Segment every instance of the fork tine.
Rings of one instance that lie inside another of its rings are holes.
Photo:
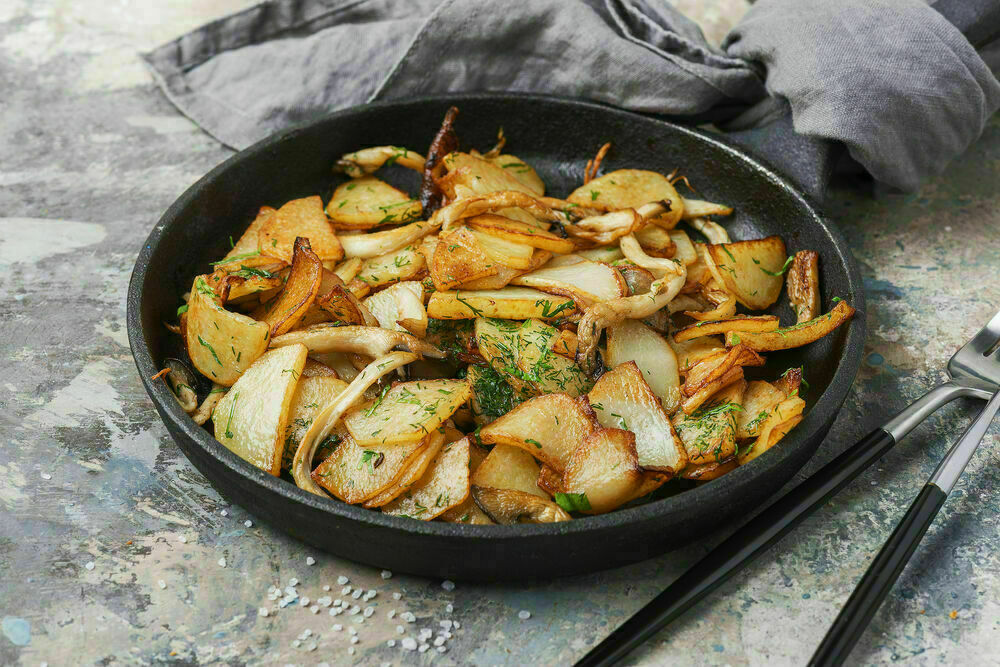
[[[996,351],[1000,342],[1000,310],[992,318],[964,347],[984,356],[988,356]]]

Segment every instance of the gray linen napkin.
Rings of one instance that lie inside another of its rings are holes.
[[[199,28],[143,56],[169,99],[207,132],[233,148],[242,148],[280,129],[338,109],[370,101],[463,91],[521,91],[582,98],[636,111],[701,122],[712,121],[780,167],[819,197],[837,144],[842,144],[878,181],[908,190],[941,171],[979,136],[988,118],[1000,107],[1000,85],[987,63],[1000,66],[1000,0],[940,0],[931,7],[917,0],[762,0],[752,7],[718,50],[708,46],[697,26],[661,0],[273,0]]]

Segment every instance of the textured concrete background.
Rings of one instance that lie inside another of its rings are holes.
[[[177,113],[152,85],[135,54],[219,15],[247,6],[247,1],[0,0],[0,372],[3,445],[0,455],[0,664],[381,664],[568,664],[665,586],[733,528],[667,556],[619,570],[536,585],[441,587],[441,582],[397,575],[385,581],[376,570],[310,551],[226,503],[187,462],[160,425],[135,373],[124,329],[124,293],[137,249],[161,212],[193,181],[230,154]],[[839,184],[827,209],[851,241],[868,289],[870,330],[865,365],[830,438],[801,474],[808,474],[940,379],[946,358],[1000,306],[1000,119],[994,119],[979,142],[943,176],[911,196],[878,192],[863,182]],[[787,665],[802,664],[934,465],[980,405],[970,401],[948,406],[766,556],[633,657],[636,664]],[[995,426],[851,659],[853,664],[1000,664],[1000,558],[997,554],[1000,470]],[[378,593],[364,623],[295,605],[262,619],[268,587],[297,577],[300,597],[341,596],[337,575]],[[458,620],[443,654],[406,653],[385,643],[438,627],[440,619]],[[709,33],[721,36],[743,3],[718,2],[704,13]],[[348,626],[357,629],[358,644],[350,644]]]

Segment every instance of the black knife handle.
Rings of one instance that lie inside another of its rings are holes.
[[[578,661],[575,667],[610,666],[616,663],[734,575],[789,532],[895,445],[895,439],[882,428],[878,428],[808,478],[770,506],[724,541]]]
[[[843,664],[904,568],[946,499],[948,495],[937,486],[929,483],[922,490],[864,575],[814,654],[809,665],[823,667]]]

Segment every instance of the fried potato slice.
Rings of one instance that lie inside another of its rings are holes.
[[[511,268],[524,270],[530,267],[534,250],[531,246],[479,231],[475,229],[469,230],[493,262],[497,262]]]
[[[678,330],[674,335],[674,341],[681,342],[704,336],[723,334],[730,331],[743,332],[764,332],[777,330],[780,322],[776,316],[768,315],[735,315],[729,318],[718,320],[704,320]]]
[[[715,394],[707,405],[689,414],[679,412],[673,418],[673,424],[684,446],[690,465],[697,466],[729,460],[736,454],[736,417],[743,412],[742,402],[746,384],[739,380]]]
[[[346,257],[357,257],[367,259],[378,257],[395,251],[405,246],[412,244],[433,232],[434,228],[428,222],[416,222],[388,230],[364,233],[344,234],[338,236]]]
[[[552,253],[546,250],[535,249],[531,258],[531,265],[525,270],[514,269],[503,265],[496,264],[497,274],[472,280],[462,284],[462,289],[477,290],[496,290],[501,289],[510,284],[512,280],[518,276],[541,267],[552,258]]]
[[[733,211],[732,207],[707,201],[686,198],[682,198],[684,206],[682,219],[689,220],[714,215],[726,216],[730,215]]]
[[[582,307],[604,301],[608,301],[629,295],[628,286],[619,272],[609,265],[585,260],[573,264],[555,267],[546,266],[534,271],[519,276],[510,282],[515,285],[531,287],[553,294],[569,297]]]
[[[517,367],[520,371],[519,377],[531,385],[534,395],[562,392],[574,397],[585,394],[594,384],[574,361],[558,355],[552,350],[558,335],[558,330],[536,319],[529,319],[522,324],[518,333],[518,342]]]
[[[350,283],[359,273],[364,263],[362,259],[357,257],[353,257],[343,261],[332,270],[341,280],[345,285]]]
[[[537,183],[528,183],[520,179],[513,171],[488,160],[462,152],[455,151],[449,154],[442,161],[449,175],[438,182],[450,199],[458,199],[461,192],[456,190],[456,186],[463,186],[476,196],[494,192],[511,191],[522,192],[536,196],[544,195],[544,185],[540,191]]]
[[[295,327],[312,305],[320,289],[324,271],[322,263],[316,254],[312,252],[308,239],[297,237],[294,242],[292,269],[284,288],[269,306],[263,319],[270,329],[272,338],[285,333]]]
[[[522,373],[518,362],[520,351],[520,323],[516,321],[492,318],[477,318],[474,327],[474,338],[477,343],[479,352],[501,379],[513,388],[514,394],[511,400],[515,403],[535,395],[534,385]],[[497,395],[502,388],[494,385],[490,394],[495,396],[492,402],[499,405],[506,404],[506,398]]]
[[[440,520],[452,523],[465,523],[475,525],[491,525],[495,524],[477,505],[471,495],[462,502],[438,516]],[[485,449],[474,444],[470,438],[470,457],[469,464],[470,478],[475,474],[479,466],[485,459],[488,453]]]
[[[599,423],[606,428],[619,428],[635,433],[639,465],[645,469],[673,473],[680,471],[687,463],[687,457],[682,444],[662,407],[659,399],[647,383],[642,372],[633,360],[618,366],[601,377],[586,397]]]
[[[282,460],[282,469],[290,469],[295,451],[317,414],[334,400],[347,386],[346,382],[331,376],[308,376],[307,369],[310,363],[318,363],[307,359],[300,378],[295,387],[291,400],[285,432]]]
[[[742,440],[757,437],[764,422],[776,406],[783,402],[788,397],[785,393],[770,383],[765,381],[754,380],[748,383],[743,398],[743,410],[736,415],[736,438]]]
[[[335,227],[342,223],[346,228],[367,229],[384,224],[403,224],[419,220],[422,215],[422,208],[419,202],[400,190],[373,176],[363,176],[342,184],[336,188],[325,212]]]
[[[754,350],[761,351],[783,350],[802,346],[815,341],[830,333],[853,316],[856,310],[844,301],[838,301],[836,305],[829,313],[805,322],[765,333],[731,332],[726,334],[726,345],[730,346],[742,344]]]
[[[262,206],[257,215],[227,254],[224,259],[231,260],[253,256],[260,252],[259,233],[262,227],[277,209],[267,206]]]
[[[635,208],[647,203],[664,201],[670,206],[667,212],[652,220],[655,224],[669,229],[675,226],[683,214],[683,200],[666,177],[656,172],[634,169],[623,169],[607,173],[578,188],[566,198],[571,202],[591,208],[596,208],[610,211],[628,208]]]
[[[314,322],[300,322],[300,329],[322,321],[328,321],[340,325],[353,325],[378,326],[378,320],[344,285],[334,285],[327,294],[317,297],[316,308],[326,314],[326,319],[318,319]]]
[[[231,451],[258,468],[276,476],[280,473],[286,429],[291,401],[308,352],[304,346],[296,345],[272,351],[259,358],[235,383],[217,405],[212,418],[215,438]]]
[[[440,291],[449,290],[468,282],[496,275],[503,268],[508,268],[492,259],[469,228],[463,226],[449,233],[440,235],[434,250],[430,267],[430,273],[436,289]]]
[[[817,317],[820,313],[819,281],[818,264],[819,255],[814,251],[804,250],[796,253],[786,279],[788,296],[793,309],[796,313],[798,323],[802,323]]]
[[[465,379],[453,380],[422,380],[398,383],[374,401],[361,405],[355,410],[344,416],[344,423],[359,446],[374,444],[387,445],[421,440],[430,432],[440,427],[471,395],[471,388]]]
[[[350,283],[348,287],[353,294],[360,299],[370,294],[372,290],[401,281],[414,279],[423,274],[425,267],[425,262],[423,254],[417,251],[415,245],[408,245],[400,249],[369,259],[364,262],[357,275]]]
[[[531,318],[546,319],[554,319],[572,314],[576,308],[573,299],[554,295],[531,288],[509,286],[499,290],[476,290],[438,291],[433,293],[427,305],[428,316],[437,319],[470,319],[480,317],[523,320]]]
[[[679,373],[686,374],[696,365],[708,357],[725,354],[726,349],[721,340],[715,337],[702,337],[679,343],[673,340],[673,337],[669,336],[665,338],[677,356]]]
[[[521,448],[503,444],[496,444],[471,478],[471,484],[502,489],[513,489],[536,495],[545,499],[550,499],[549,494],[537,485],[540,468],[534,457]]]
[[[741,454],[738,459],[739,465],[745,465],[765,452],[774,446],[805,418],[799,414],[775,426],[765,433],[762,431],[761,435],[747,452]]]
[[[392,485],[395,480],[407,470],[429,444],[425,439],[402,444],[359,446],[347,432],[340,430],[329,437],[334,448],[331,454],[312,471],[311,477],[314,482],[340,500],[350,504],[359,504],[375,496]]]
[[[184,329],[186,348],[193,365],[201,373],[223,386],[232,386],[237,380],[267,349],[269,338],[269,329],[267,325],[244,315],[226,310],[221,306],[222,297],[209,287],[204,276],[197,276],[193,282]]]
[[[390,286],[365,300],[363,304],[376,319],[381,328],[412,333],[422,339],[426,333],[428,319],[424,303],[424,287],[420,281],[403,281]],[[403,327],[398,323],[406,320],[408,327]]]
[[[666,340],[652,329],[639,321],[627,319],[607,329],[607,363],[613,368],[633,360],[649,386],[660,400],[665,411],[669,414],[676,410],[681,398],[677,355]]]
[[[542,465],[539,472],[539,475],[536,481],[536,485],[551,496],[564,491],[562,480],[562,475],[548,466]]]
[[[501,154],[494,157],[484,155],[483,158],[504,169],[532,192],[540,196],[544,195],[545,191],[545,184],[534,169],[528,164],[514,155],[508,154]]]
[[[633,432],[612,428],[601,428],[588,435],[572,454],[563,477],[562,486],[565,493],[584,493],[591,508],[584,513],[599,514],[613,510],[630,501],[643,482],[636,449],[636,436]]]
[[[572,360],[575,360],[577,350],[578,342],[577,334],[572,330],[568,329],[561,329],[552,341],[552,350],[557,354]]]
[[[708,385],[713,383],[723,376],[732,368],[746,366],[762,366],[765,362],[764,358],[746,346],[737,346],[727,350],[725,354],[718,354],[704,359],[688,371],[681,392],[688,397],[692,396]]]
[[[468,497],[470,488],[469,477],[470,445],[467,437],[442,447],[442,448],[419,481],[394,500],[381,508],[383,512],[394,516],[407,517],[425,521],[429,521],[464,501]]]
[[[571,257],[577,258],[575,261],[582,259],[596,262],[609,263],[622,259],[624,255],[620,248],[616,245],[611,245],[588,249],[577,250],[574,254],[558,259],[567,259]],[[550,266],[557,266],[554,259]]]
[[[575,245],[571,239],[561,237],[553,233],[540,228],[534,224],[518,221],[502,216],[494,214],[482,214],[463,221],[471,229],[512,242],[563,254],[573,252]]]
[[[672,237],[672,230],[669,231],[657,225],[648,225],[633,233],[643,250],[649,255],[654,257],[669,258],[673,258],[677,253],[677,246]]]
[[[550,394],[531,399],[523,403],[507,414],[481,429],[480,440],[487,444],[505,444],[519,447],[558,472],[563,473],[573,451],[596,426],[578,402],[565,394]]]
[[[319,195],[287,202],[263,222],[259,230],[259,245],[262,251],[291,263],[293,258],[294,242],[297,237],[308,238],[313,252],[323,261],[339,260],[344,257],[343,249],[328,222]]]
[[[388,504],[419,481],[445,444],[445,435],[439,428],[426,437],[426,446],[421,449],[417,455],[407,462],[407,468],[399,475],[395,481],[379,493],[363,502],[363,506],[370,509]]]
[[[784,241],[778,236],[771,236],[761,239],[706,245],[706,253],[714,264],[713,274],[719,282],[729,292],[733,294],[740,303],[753,310],[764,310],[776,302],[780,294],[783,281],[781,277],[787,257]]]

